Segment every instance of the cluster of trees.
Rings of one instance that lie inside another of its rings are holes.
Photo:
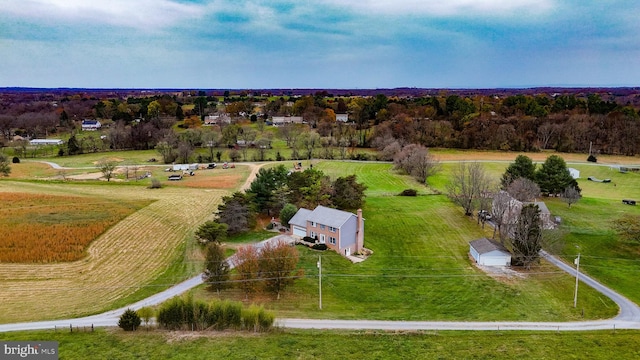
[[[534,204],[515,205],[521,202],[530,202],[544,194],[555,196],[560,195],[569,206],[580,198],[580,188],[570,174],[563,159],[555,155],[549,156],[538,169],[529,157],[520,154],[514,162],[509,165],[502,176],[499,187],[495,186],[481,163],[461,163],[453,170],[448,189],[449,198],[464,209],[466,215],[471,216],[476,209],[482,210],[478,217],[478,221],[484,221],[488,218],[484,214],[490,214],[494,230],[494,239],[497,233],[502,243],[513,251],[513,264],[529,267],[539,259],[539,252],[543,245],[552,246],[560,237],[544,230],[538,206]]]
[[[288,204],[293,204],[297,209],[302,207],[312,209],[319,205],[337,208],[343,210],[356,210],[364,205],[366,185],[357,182],[357,176],[353,175],[337,178],[334,182],[321,171],[310,167],[302,171],[290,171],[283,165],[270,168],[261,168],[247,191],[255,206],[255,211],[271,216],[278,213]]]
[[[260,246],[250,245],[240,247],[233,257],[236,272],[233,277],[233,283],[242,290],[247,298],[260,291],[272,293],[279,299],[282,291],[296,279],[300,276],[297,267],[299,259],[298,251],[294,246],[283,241],[267,241]],[[229,263],[225,258],[224,249],[218,242],[207,244],[206,249],[205,269],[203,278],[209,289],[218,292],[230,286],[231,275]]]
[[[85,152],[109,149],[150,149],[162,142],[177,151],[186,142],[190,147],[211,144],[211,139],[198,139],[198,135],[176,141],[179,137],[172,127],[180,120],[182,129],[198,129],[206,115],[224,112],[232,118],[232,124],[221,126],[218,132],[221,141],[216,145],[235,145],[239,139],[256,144],[256,149],[262,149],[271,139],[237,124],[246,120],[263,125],[271,116],[296,115],[304,117],[308,127],[292,125],[280,128],[280,135],[293,150],[291,158],[300,159],[315,156],[326,158],[338,157],[345,158],[348,147],[370,147],[393,139],[401,145],[414,144],[430,147],[493,149],[528,151],[553,148],[560,151],[585,152],[592,146],[599,153],[635,155],[640,149],[635,139],[640,135],[639,116],[633,104],[619,105],[613,95],[605,99],[598,94],[587,94],[488,96],[483,94],[465,95],[443,93],[436,95],[408,98],[388,97],[382,94],[371,97],[331,97],[325,92],[299,97],[261,98],[243,94],[235,97],[225,96],[223,101],[202,91],[168,95],[115,97],[111,94],[102,94],[102,98],[72,95],[66,95],[57,101],[36,101],[0,104],[0,130],[7,141],[13,133],[34,137],[55,133],[61,129],[75,130],[84,117],[101,118],[109,128],[107,142],[89,139],[79,147]],[[337,113],[348,113],[350,121],[346,124],[335,119]],[[235,162],[241,155],[234,152]],[[248,161],[246,149],[243,158]]]

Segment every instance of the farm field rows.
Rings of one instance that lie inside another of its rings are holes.
[[[195,227],[210,216],[226,191],[167,187],[162,189],[151,190],[140,186],[109,186],[78,184],[37,183],[2,181],[0,185],[0,192],[29,192],[41,194],[79,194],[101,198],[107,196],[112,199],[135,200],[151,200],[152,203],[120,221],[92,243],[88,250],[88,256],[76,262],[48,264],[0,264],[0,322],[10,322],[62,318],[89,314],[108,309],[117,301],[134,293],[158,278],[177,257],[185,262],[185,241],[192,236]],[[167,279],[165,284],[156,284],[155,292],[193,274],[183,272],[176,274],[179,278]]]

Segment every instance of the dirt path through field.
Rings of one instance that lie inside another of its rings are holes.
[[[257,164],[253,163],[244,163],[246,164],[241,164],[247,166],[251,169],[251,171],[247,179],[244,184],[240,187],[239,191],[244,191],[248,189],[257,176],[259,169],[265,165],[266,163]]]

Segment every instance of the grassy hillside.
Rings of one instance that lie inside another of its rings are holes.
[[[410,178],[396,174],[389,164],[375,164],[348,162],[319,162],[313,166],[334,177],[354,173],[368,186],[366,204],[363,210],[366,219],[365,246],[375,252],[367,261],[355,265],[334,252],[316,252],[302,248],[302,264],[305,276],[278,301],[255,299],[276,310],[279,317],[399,319],[416,320],[432,319],[449,320],[457,319],[480,320],[541,320],[548,321],[584,318],[599,318],[614,316],[618,308],[607,299],[587,288],[580,292],[580,308],[573,309],[573,278],[552,267],[544,265],[529,272],[514,276],[490,277],[473,265],[468,256],[468,242],[491,233],[484,230],[474,220],[464,216],[462,210],[451,204],[445,195],[427,195],[430,191],[423,187],[419,197],[400,197],[395,195],[404,189],[421,187]],[[323,257],[323,310],[318,311],[317,268],[318,255]],[[232,290],[224,295],[242,299],[242,295]],[[199,296],[211,296],[201,290]]]

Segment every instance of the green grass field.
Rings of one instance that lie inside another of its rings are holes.
[[[580,308],[573,309],[573,278],[552,267],[544,265],[520,277],[501,277],[496,280],[473,266],[468,256],[468,241],[488,235],[474,220],[468,218],[443,195],[424,195],[416,197],[400,197],[395,195],[404,189],[421,187],[409,177],[397,175],[389,164],[348,162],[318,162],[314,166],[333,177],[354,173],[368,186],[364,215],[366,219],[365,246],[375,252],[368,260],[359,264],[352,264],[341,256],[332,252],[318,252],[301,247],[301,262],[305,276],[287,291],[283,299],[277,301],[261,298],[256,300],[275,310],[279,317],[346,318],[429,320],[538,320],[542,321],[577,320],[585,318],[604,318],[614,316],[618,309],[612,302],[589,288],[583,288],[579,295]],[[322,255],[323,269],[323,311],[318,311],[317,259]],[[237,291],[231,289],[225,296],[244,299]],[[212,296],[205,291],[198,290],[198,296]]]
[[[257,334],[240,332],[206,333],[146,331],[142,330],[132,333],[126,333],[118,329],[71,333],[64,329],[57,332],[47,331],[8,333],[1,334],[4,341],[41,340],[58,341],[60,359],[74,360],[79,359],[116,359],[120,360],[135,359],[309,359],[513,359],[635,359],[640,357],[640,332],[630,331],[569,332],[563,333],[541,332],[411,332],[278,330],[264,334]]]

